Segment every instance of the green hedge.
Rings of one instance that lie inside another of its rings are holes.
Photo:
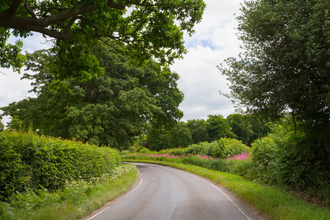
[[[24,191],[26,188],[35,189],[42,187],[46,188],[50,190],[55,190],[64,186],[65,182],[79,179],[90,180],[94,177],[99,177],[103,174],[109,172],[120,163],[120,157],[117,151],[107,147],[98,147],[94,145],[89,145],[78,142],[58,139],[50,137],[38,136],[31,132],[26,133],[11,131],[5,131],[0,133],[0,200],[4,200],[9,196],[15,193]]]
[[[197,155],[195,154],[206,155],[211,156],[215,158],[220,158],[225,159],[244,152],[249,152],[250,150],[251,149],[244,144],[243,145],[242,141],[236,139],[226,138],[221,138],[220,140],[214,141],[210,143],[206,142],[203,142],[196,144],[191,145],[185,150],[186,154],[192,154]]]

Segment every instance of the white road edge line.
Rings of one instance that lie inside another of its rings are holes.
[[[107,207],[107,208],[103,210],[98,213],[87,219],[85,220],[89,220],[92,219],[100,214],[108,209],[110,207]]]
[[[199,177],[197,177],[204,181],[208,183],[218,190],[219,191],[230,201],[231,201],[232,204],[235,205],[238,210],[249,220],[251,220],[238,206],[237,204],[232,201],[232,199],[228,198],[230,197],[226,195],[223,191],[213,184]]]
[[[109,208],[111,207],[108,207],[103,210],[94,215],[87,219],[85,220],[90,220],[97,216],[108,209]],[[138,171],[141,176],[141,180],[138,186],[128,194],[125,196],[125,197],[129,195],[135,191],[141,184],[143,179],[142,177],[142,173],[140,173],[139,169]]]
[[[231,200],[230,197],[224,193],[221,189],[216,186],[208,181],[195,175],[191,173],[190,174],[208,183],[219,191],[230,201],[248,220],[252,220],[243,212],[244,211],[240,209],[236,203],[235,204],[233,200],[232,202],[232,198]],[[155,165],[158,166],[160,165]],[[187,172],[186,170],[185,172]]]
[[[198,178],[206,182],[215,188],[223,194],[239,211],[249,220],[252,220],[243,212],[244,211],[240,209],[237,204],[232,201],[232,199],[230,199],[230,197],[223,192],[223,191],[213,184],[202,178],[196,176]],[[141,184],[142,183],[142,179],[141,177],[141,181],[139,185],[132,191],[127,195],[125,196],[127,196],[137,189]],[[138,170],[141,176],[142,178],[142,172],[141,174],[139,170]],[[194,176],[196,175],[192,175]],[[87,220],[89,220],[88,218]]]
[[[142,173],[139,172],[141,171],[138,170],[140,175],[141,175],[141,180],[138,186],[128,194],[124,196],[126,197],[130,195],[132,193],[137,189],[139,188],[142,183],[143,179],[142,177]]]

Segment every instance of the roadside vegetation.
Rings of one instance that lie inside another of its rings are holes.
[[[314,219],[323,220],[330,220],[330,210],[312,205],[307,202],[297,198],[278,188],[271,186],[266,186],[261,184],[246,180],[242,176],[216,171],[193,165],[191,165],[173,162],[149,160],[131,160],[127,159],[127,161],[137,162],[152,163],[175,167],[198,175],[209,179],[216,183],[225,187],[234,193],[254,207],[260,212],[271,219],[292,220],[316,220]]]
[[[156,152],[143,147],[131,146],[131,153],[127,152],[122,155],[122,159],[126,161],[135,161],[164,164],[184,169],[211,179],[215,182],[225,186],[250,203],[264,213],[275,219],[330,219],[330,214],[329,210],[330,204],[330,177],[329,160],[326,164],[321,158],[316,157],[315,153],[311,152],[307,155],[302,152],[297,151],[302,144],[305,137],[305,133],[295,131],[293,122],[289,118],[285,118],[280,121],[278,125],[274,124],[271,132],[265,137],[255,140],[250,147],[245,146],[241,141],[235,139],[225,138],[210,143],[206,142],[191,145],[186,148],[167,149]],[[306,211],[299,211],[301,207]],[[322,208],[315,208],[319,206]]]
[[[82,144],[81,142],[63,140],[42,136],[38,136],[31,132],[26,133],[6,130],[0,133],[0,149],[1,153],[0,166],[0,196],[0,219],[77,219],[82,217],[125,192],[134,184],[138,176],[137,168],[132,165],[122,165],[118,152],[108,147],[100,147],[93,145]]]
[[[184,45],[184,32],[192,35],[194,25],[201,21],[206,4],[203,0],[180,1],[169,1],[171,7],[158,0],[134,4],[114,3],[110,1],[87,1],[82,4],[69,0],[59,6],[47,1],[5,1],[0,6],[0,67],[11,68],[19,72],[23,65],[35,74],[24,74],[23,78],[30,80],[36,97],[31,97],[0,108],[0,218],[7,219],[61,219],[75,219],[101,205],[105,201],[88,199],[99,191],[98,186],[109,184],[118,194],[129,187],[137,177],[137,171],[134,167],[120,165],[121,160],[117,151],[103,145],[129,151],[121,153],[123,160],[151,162],[174,166],[204,176],[227,187],[274,219],[330,219],[329,207],[330,201],[330,76],[330,0],[303,1],[299,0],[246,0],[242,5],[237,28],[243,51],[238,56],[226,58],[224,66],[221,62],[217,67],[229,82],[230,94],[220,93],[233,101],[238,111],[245,114],[232,114],[225,118],[221,115],[208,115],[206,120],[196,119],[180,122],[183,112],[178,108],[184,96],[177,86],[179,74],[172,72],[169,65],[186,52]],[[45,36],[54,37],[56,42],[51,49],[22,54],[23,41],[18,40],[15,45],[7,43],[10,36],[28,37],[36,30]],[[13,117],[6,127],[1,123],[3,115]],[[321,209],[288,194],[327,208]],[[73,209],[77,209],[72,216],[57,216],[63,213],[69,213]],[[45,27],[41,22],[45,19],[54,22]],[[28,22],[18,27],[17,19]],[[37,136],[31,131],[53,137]],[[129,15],[123,12],[126,7],[130,11]],[[57,139],[74,139],[80,142]],[[69,15],[66,10],[77,12]],[[120,185],[120,190],[116,190],[116,184]]]

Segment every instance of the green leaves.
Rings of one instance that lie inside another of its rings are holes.
[[[187,122],[187,126],[189,129],[191,133],[193,141],[194,144],[205,141],[208,141],[209,139],[207,128],[207,122],[203,119],[195,119],[191,120],[188,120]]]
[[[111,172],[112,169],[120,164],[120,158],[118,152],[109,148],[101,148],[94,145],[85,145],[80,142],[60,140],[43,136],[39,137],[31,132],[27,133],[5,131],[0,134],[0,187],[0,200],[4,201],[9,196],[15,193],[24,191],[28,188],[34,190],[44,187],[50,190],[55,190],[64,186],[66,181],[77,180],[81,179],[85,180],[89,180],[94,177],[101,177],[103,174]]]
[[[235,138],[236,136],[230,129],[230,127],[224,117],[220,115],[209,115],[207,121],[207,129],[210,143],[212,141],[220,140],[218,139],[222,138],[226,138],[224,137],[231,138]]]
[[[230,95],[237,102],[240,107],[245,107],[250,112],[257,112],[278,117],[289,112],[297,120],[304,121],[312,134],[324,140],[329,137],[321,131],[330,129],[329,117],[330,111],[328,98],[329,90],[328,85],[330,81],[329,74],[330,47],[329,38],[329,16],[330,2],[322,0],[308,1],[281,1],[257,0],[259,1],[248,1],[242,8],[242,15],[238,17],[239,22],[240,38],[243,42],[244,54],[240,54],[239,59],[231,58],[225,60],[230,68],[220,68],[221,72],[226,75],[231,83],[230,87],[232,91]]]
[[[11,104],[7,107],[3,107],[4,114],[18,117],[27,128],[31,120],[34,128],[46,134],[57,137],[70,138],[76,138],[81,141],[99,145],[107,145],[124,148],[128,147],[133,139],[143,133],[149,123],[159,126],[170,126],[184,114],[177,108],[183,98],[183,94],[177,87],[178,74],[172,72],[166,67],[162,67],[150,59],[143,67],[135,67],[127,64],[130,59],[118,53],[116,49],[110,49],[100,42],[89,49],[95,53],[105,75],[94,76],[89,80],[83,82],[72,78],[61,82],[61,86],[56,93],[51,90],[57,82],[53,74],[55,66],[51,63],[54,57],[52,51],[40,51],[28,55],[29,60],[27,64],[28,68],[39,73],[32,75],[25,74],[24,78],[33,79],[33,91],[37,93],[38,97]],[[62,71],[63,66],[57,68],[55,74]]]
[[[16,41],[15,45],[9,44],[6,43],[10,35],[10,33],[9,29],[2,27],[0,27],[0,67],[2,67],[7,68],[12,67],[14,71],[20,72],[20,70],[26,61],[26,60],[25,56],[21,54],[21,49],[23,45],[22,41],[18,40],[19,41]]]
[[[184,122],[179,122],[171,128],[167,128],[161,127],[159,128],[155,126],[150,129],[147,139],[148,145],[149,146],[151,150],[158,150],[173,148],[186,147],[191,144],[192,144],[192,137],[190,132],[187,126]]]
[[[42,1],[28,0],[23,2],[18,0],[10,1],[5,0],[2,4],[0,10],[0,25],[5,31],[8,36],[11,35],[6,30],[13,29],[14,36],[28,37],[32,31],[37,32],[55,39],[56,43],[53,47],[53,51],[56,55],[56,59],[52,62],[54,66],[60,65],[60,71],[54,73],[54,77],[61,80],[72,77],[85,80],[102,73],[100,66],[90,48],[98,41],[107,42],[114,40],[130,47],[121,47],[119,51],[131,57],[130,63],[141,64],[150,59],[154,58],[163,65],[171,64],[176,58],[181,58],[186,51],[184,47],[183,34],[185,30],[190,35],[194,32],[192,27],[201,21],[205,6],[204,0],[170,0],[165,2],[161,0],[127,1],[81,0],[57,1]],[[12,48],[10,45],[6,45],[6,40],[0,38],[0,42],[9,50],[2,57],[3,61],[2,66],[7,67],[11,66],[19,69],[24,62],[17,47]]]

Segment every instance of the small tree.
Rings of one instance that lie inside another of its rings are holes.
[[[158,150],[173,148],[186,147],[191,144],[193,143],[191,134],[187,126],[184,122],[179,122],[172,127],[157,127],[155,126],[150,129],[148,136],[148,144],[151,150],[155,150],[160,151]]]
[[[230,127],[225,118],[221,115],[208,115],[207,124],[207,129],[209,137],[209,142],[215,141],[225,137],[230,138],[235,138],[236,136],[230,129]]]
[[[252,141],[252,137],[253,133],[252,126],[244,115],[240,114],[230,114],[226,119],[230,127],[232,132],[237,136],[237,139],[242,140],[243,143],[247,145],[250,145]]]
[[[205,141],[208,141],[209,139],[207,128],[207,122],[203,119],[195,119],[191,120],[188,120],[187,122],[187,126],[189,129],[192,136],[193,143],[197,143]]]

